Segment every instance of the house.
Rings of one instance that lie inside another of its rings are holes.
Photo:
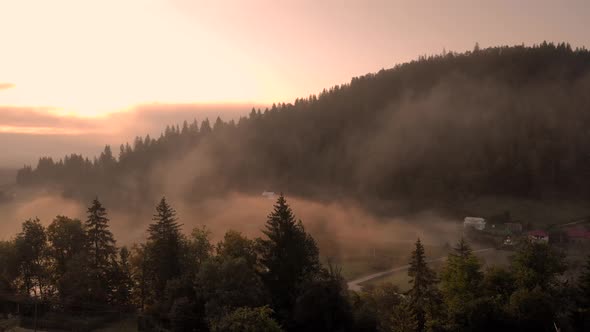
[[[505,223],[504,225],[505,229],[509,231],[513,234],[518,234],[522,233],[523,228],[521,223]]]
[[[276,199],[277,195],[273,192],[264,191],[261,195],[268,199]]]
[[[484,218],[474,217],[466,217],[465,216],[463,226],[464,224],[464,228],[473,228],[481,231],[485,229],[486,225],[486,222]]]
[[[528,237],[530,242],[537,243],[548,243],[549,239],[549,236],[547,232],[540,230],[533,230],[528,233]]]
[[[565,232],[570,242],[579,243],[590,243],[590,231],[585,228],[581,226],[576,227],[568,228]]]

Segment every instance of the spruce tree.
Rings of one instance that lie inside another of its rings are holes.
[[[148,227],[148,238],[147,257],[151,271],[151,279],[154,292],[157,300],[163,295],[167,282],[175,277],[179,277],[182,271],[181,266],[182,236],[180,231],[181,225],[177,222],[176,211],[169,205],[164,196],[157,207],[152,219],[154,222]]]
[[[311,236],[306,233],[301,221],[297,221],[284,196],[281,194],[274,206],[273,212],[268,215],[264,233],[266,239],[258,239],[258,245],[260,256],[260,261],[264,270],[262,277],[271,294],[273,307],[283,321],[287,319],[292,311],[295,300],[300,293],[302,284],[313,279],[320,272],[319,252],[315,242]]]
[[[85,224],[86,226],[87,249],[89,262],[89,270],[91,282],[91,296],[95,302],[107,302],[111,296],[113,286],[111,278],[113,267],[113,261],[115,260],[117,251],[113,234],[109,231],[108,219],[106,210],[99,201],[98,199],[94,199],[87,212],[88,216]]]
[[[433,312],[438,304],[439,299],[436,288],[437,281],[435,272],[427,265],[424,248],[419,238],[416,243],[416,247],[411,256],[409,272],[411,288],[408,293],[410,300],[410,306],[415,315],[417,326],[416,331],[424,331],[426,328],[426,323],[429,317],[433,317]]]
[[[87,211],[88,216],[86,222],[87,248],[92,267],[98,269],[106,270],[109,266],[112,259],[116,254],[115,240],[112,233],[109,229],[107,213],[106,210],[97,198],[93,200],[92,204]]]

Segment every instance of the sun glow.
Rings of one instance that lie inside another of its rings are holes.
[[[197,22],[182,16],[165,1],[145,0],[87,2],[60,0],[44,2],[24,0],[0,4],[0,36],[3,46],[3,54],[0,63],[1,82],[6,82],[8,88],[0,90],[0,105],[51,107],[53,113],[89,117],[124,110],[138,104],[156,102],[192,103],[215,102],[266,101],[271,94],[279,95],[285,91],[271,83],[272,75],[269,69],[251,59],[246,52],[235,48]]]

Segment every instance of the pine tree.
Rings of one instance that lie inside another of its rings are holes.
[[[151,271],[150,272],[156,298],[157,299],[163,295],[167,282],[172,279],[181,275],[181,264],[182,236],[180,230],[181,226],[177,221],[176,212],[166,201],[164,196],[156,208],[156,213],[153,217],[153,222],[148,229],[148,238],[147,257]]]
[[[87,247],[92,267],[98,269],[106,269],[109,267],[111,260],[117,252],[115,245],[115,241],[112,233],[109,229],[107,213],[105,209],[98,199],[94,199],[91,206],[87,211],[88,216],[85,224],[86,228],[87,241]]]
[[[301,221],[296,221],[295,217],[284,196],[281,194],[274,206],[273,212],[268,215],[264,233],[267,239],[258,239],[258,244],[261,263],[265,271],[262,277],[272,296],[273,306],[277,313],[283,320],[287,319],[293,308],[294,302],[300,291],[303,283],[314,278],[320,272],[319,252],[314,240],[305,230]]]
[[[88,216],[85,224],[86,228],[87,250],[88,254],[91,284],[91,295],[96,302],[107,302],[111,295],[113,286],[111,280],[111,275],[113,268],[113,261],[115,260],[117,251],[113,235],[109,229],[107,212],[98,199],[94,199],[91,206],[87,209]]]
[[[434,308],[438,305],[438,296],[436,286],[437,281],[435,272],[427,265],[424,248],[419,238],[416,243],[416,247],[411,256],[409,272],[411,288],[408,293],[410,300],[410,306],[416,317],[417,327],[416,331],[424,331],[426,327],[426,323],[429,316],[432,317]]]

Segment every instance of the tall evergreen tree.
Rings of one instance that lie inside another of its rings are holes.
[[[112,233],[109,229],[107,213],[106,210],[97,198],[93,200],[92,204],[87,211],[86,229],[87,239],[87,245],[92,268],[106,270],[110,265],[111,260],[115,256],[117,251],[115,245],[115,241]]]
[[[156,207],[156,214],[154,214],[152,219],[154,223],[150,224],[148,230],[148,237],[147,258],[151,271],[151,280],[156,299],[160,298],[163,295],[168,281],[181,275],[182,269],[181,254],[182,256],[182,236],[180,230],[181,226],[177,221],[176,211],[169,205],[164,196]]]
[[[113,285],[111,283],[112,263],[116,257],[117,250],[115,246],[115,241],[112,233],[109,229],[107,211],[96,197],[88,209],[87,213],[86,228],[87,248],[92,285],[91,295],[94,301],[101,302],[107,302],[111,295]]]
[[[260,256],[260,260],[264,270],[262,277],[271,294],[273,307],[283,321],[288,319],[303,284],[317,276],[321,269],[318,249],[312,237],[306,233],[301,220],[297,221],[284,196],[281,194],[275,203],[273,212],[268,215],[266,225],[263,233],[267,238],[257,240]]]
[[[408,293],[410,300],[410,306],[415,314],[417,326],[416,331],[425,331],[427,320],[432,316],[433,312],[438,305],[439,298],[437,293],[436,286],[437,281],[435,272],[427,265],[424,247],[419,238],[415,245],[416,247],[411,256],[409,272],[411,288]]]

